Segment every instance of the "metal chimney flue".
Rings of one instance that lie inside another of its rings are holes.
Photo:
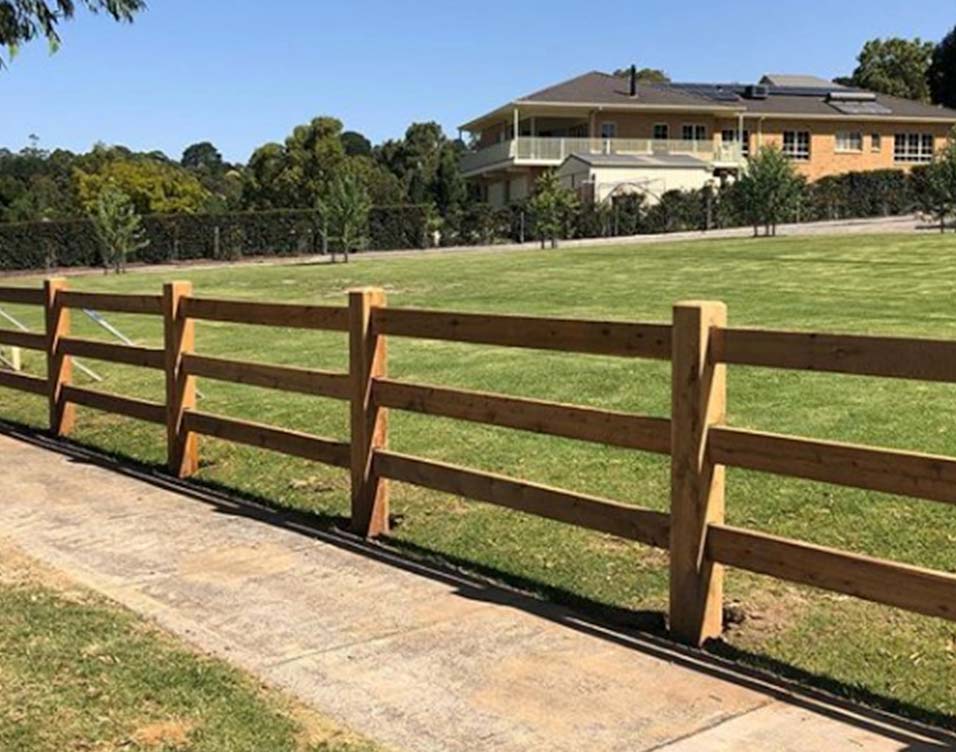
[[[636,65],[632,64],[630,67],[629,78],[629,92],[631,97],[636,97],[637,93],[637,72]]]

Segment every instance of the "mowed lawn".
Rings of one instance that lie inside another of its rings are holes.
[[[731,324],[801,330],[915,335],[956,339],[956,237],[923,236],[745,239],[660,245],[359,259],[347,265],[258,266],[75,277],[74,289],[157,293],[165,279],[190,279],[204,296],[343,305],[348,287],[383,285],[393,306],[621,320],[669,321],[672,303],[682,299],[725,300]],[[745,620],[728,631],[725,644],[714,649],[859,699],[951,725],[956,712],[956,625],[733,571],[727,577],[728,601]],[[395,485],[391,510],[399,518],[390,543],[420,555],[439,557],[553,598],[586,607],[619,606],[636,623],[647,623],[638,612],[666,610],[667,574],[665,554],[602,535],[415,488]],[[730,367],[729,422],[735,426],[956,455],[956,387],[905,381]],[[729,523],[956,573],[956,509],[950,506],[730,469],[726,480]],[[389,346],[392,377],[665,416],[670,404],[669,364],[393,338]],[[665,457],[412,414],[392,413],[390,437],[394,449],[666,510],[670,467]],[[347,512],[349,479],[343,471],[203,438],[199,479],[330,518]],[[348,357],[344,335],[198,322],[198,353],[327,369],[344,369]],[[202,380],[202,409],[347,439],[347,407],[342,403]],[[80,408],[76,440],[153,464],[164,461],[163,430]],[[162,374],[91,362],[107,379],[96,388],[162,400]],[[37,427],[45,426],[46,406],[39,398],[0,389],[0,416]],[[111,314],[108,319],[142,345],[161,346],[160,320]],[[77,312],[73,331],[82,336],[109,338]],[[40,311],[15,308],[29,325],[40,327]],[[40,357],[32,356],[27,367],[42,373]]]

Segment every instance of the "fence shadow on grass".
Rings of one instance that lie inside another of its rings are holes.
[[[108,452],[81,442],[50,438],[47,433],[17,422],[0,420],[0,433],[68,457],[72,462],[96,465],[214,507],[218,513],[242,517],[279,527],[410,573],[453,586],[460,597],[515,608],[585,634],[633,649],[645,654],[732,683],[794,706],[899,741],[901,751],[928,752],[956,749],[956,737],[944,729],[956,729],[955,717],[816,674],[760,653],[745,651],[718,640],[711,641],[704,650],[689,649],[668,639],[663,611],[622,609],[554,586],[394,538],[368,541],[348,532],[349,520],[344,516],[298,510],[280,505],[272,499],[200,479],[179,480],[165,473],[165,467],[146,463],[119,452]]]

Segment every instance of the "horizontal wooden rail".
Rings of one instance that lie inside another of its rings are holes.
[[[0,287],[0,302],[16,304],[41,305],[45,304],[44,292],[42,288],[12,287]]]
[[[63,398],[66,402],[91,408],[109,413],[113,413],[152,423],[164,425],[166,421],[165,405],[159,403],[100,392],[70,385],[64,385],[62,389]]]
[[[182,304],[184,315],[188,318],[256,325],[340,331],[348,331],[348,309],[343,307],[265,303],[188,297],[183,300]]]
[[[671,326],[667,324],[653,324],[594,321],[483,314],[470,314],[410,309],[377,308],[373,312],[373,327],[378,334],[513,347],[668,360],[671,356]]]
[[[165,368],[164,357],[164,351],[160,349],[110,343],[70,337],[60,339],[62,354],[81,357],[161,370]]]
[[[251,422],[232,419],[198,411],[187,411],[184,417],[185,430],[200,434],[303,458],[345,468],[349,467],[350,457],[348,444],[299,432]]]
[[[123,313],[162,315],[162,296],[104,293],[64,291],[57,294],[63,305],[69,307]]]
[[[388,379],[376,379],[373,385],[373,398],[380,406],[599,443],[665,454],[670,452],[670,421],[665,419],[486,393],[465,391],[429,385],[406,383]]]
[[[956,341],[892,337],[826,334],[728,328],[715,333],[714,359],[726,363],[788,369],[900,378],[942,382],[956,382]]]
[[[344,400],[349,398],[348,374],[223,359],[186,353],[183,356],[183,365],[187,374],[216,380]]]
[[[708,451],[712,461],[719,464],[846,486],[956,504],[956,459],[947,457],[827,441],[822,441],[726,427],[715,427],[709,430]]]
[[[382,477],[484,502],[664,548],[669,545],[669,516],[665,513],[537,484],[384,450],[378,450],[373,456],[374,471]]]
[[[932,616],[956,621],[956,575],[849,553],[757,532],[720,525],[711,525],[708,530],[705,555],[713,561],[797,583],[809,585]]]
[[[44,351],[47,346],[47,340],[44,334],[12,330],[0,329],[0,344],[27,349]]]
[[[48,383],[46,379],[36,377],[30,375],[2,370],[0,370],[0,386],[39,395],[46,395],[48,390]]]

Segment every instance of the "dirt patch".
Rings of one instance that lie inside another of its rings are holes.
[[[0,585],[13,587],[40,586],[53,590],[57,593],[74,601],[87,601],[91,599],[91,592],[79,587],[65,574],[30,557],[8,539],[0,537]]]
[[[193,728],[193,723],[186,721],[174,719],[157,722],[153,722],[142,726],[131,735],[130,740],[136,745],[145,749],[155,749],[174,750],[185,749],[189,741],[189,735]]]
[[[725,638],[742,645],[753,644],[761,644],[790,630],[801,618],[811,604],[807,595],[796,588],[784,585],[780,585],[765,590],[752,592],[742,599],[736,599],[728,603],[725,609],[725,619],[726,627]]]

